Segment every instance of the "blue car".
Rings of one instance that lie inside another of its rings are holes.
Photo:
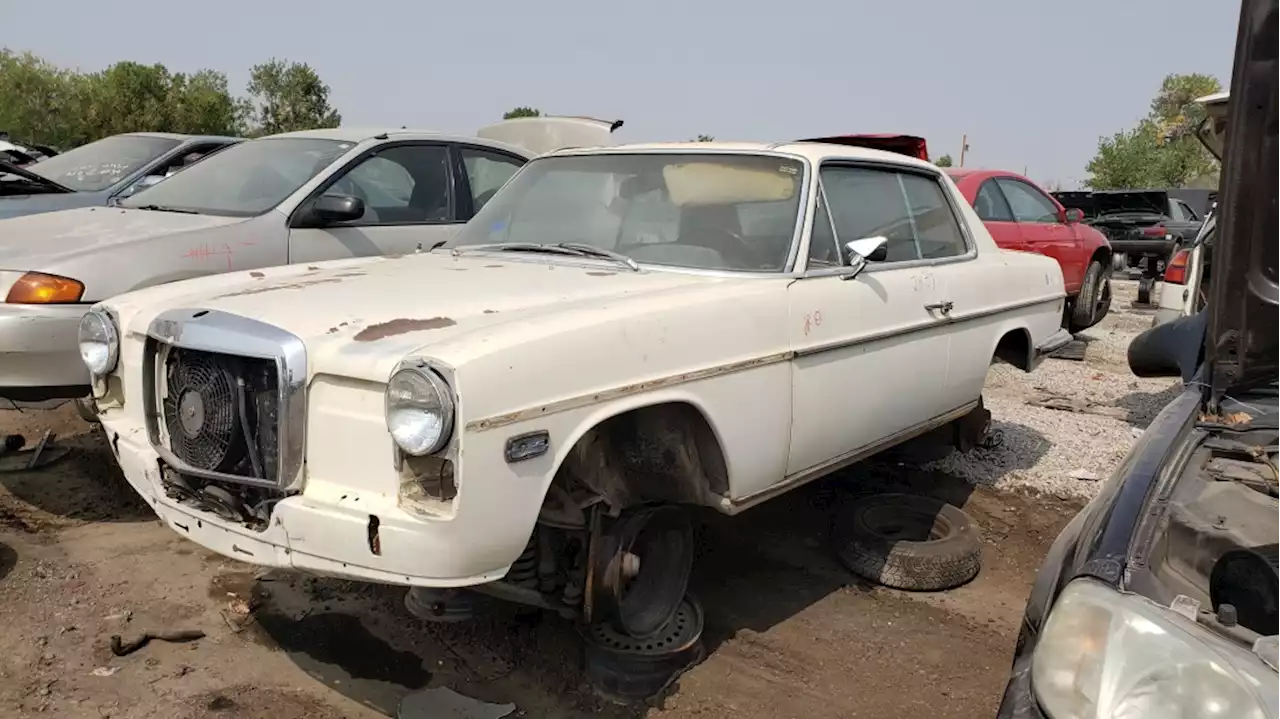
[[[159,181],[211,153],[238,142],[240,138],[217,136],[195,136],[166,133],[129,133],[108,137],[22,167],[0,158],[0,219],[68,209],[109,205]]]

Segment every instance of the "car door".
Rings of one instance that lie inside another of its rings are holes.
[[[357,158],[322,184],[293,213],[290,219],[289,260],[294,263],[351,257],[407,253],[430,248],[451,238],[464,222],[458,195],[460,186],[450,145],[446,143],[409,141],[379,145]],[[358,219],[335,222],[318,221],[309,214],[317,199],[325,195],[353,197],[363,202],[364,212]]]
[[[948,342],[942,309],[943,295],[929,262],[923,258],[898,170],[852,164],[824,164],[820,171],[805,274],[788,288],[790,342],[795,354],[792,364],[792,430],[786,474],[791,475],[837,462],[922,423],[941,412],[938,401],[945,382]],[[870,263],[862,273],[850,280],[842,243],[873,236],[887,237],[885,260]]]
[[[997,244],[1001,249],[1020,250],[1027,250],[1028,246],[1020,226],[1016,221],[1008,202],[993,177],[982,181],[975,196],[974,209]]]
[[[1067,293],[1072,296],[1079,291],[1083,278],[1087,257],[1081,257],[1083,242],[1065,222],[1062,210],[1058,204],[1035,186],[1023,180],[1006,176],[995,179],[1007,199],[1014,216],[1020,227],[1028,250],[1056,259],[1062,268]]]

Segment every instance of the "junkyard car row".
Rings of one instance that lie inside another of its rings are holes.
[[[1156,421],[1099,497],[1068,526],[1050,552],[1030,598],[1001,717],[1276,716],[1276,183],[1274,39],[1276,0],[1245,1],[1231,96],[1216,98],[1206,142],[1226,143],[1222,218],[1186,230],[1168,221],[1196,211],[1165,195],[1158,238],[1116,197],[1053,195],[1013,172],[936,168],[909,136],[843,136],[785,143],[610,144],[619,123],[574,117],[501,122],[469,137],[398,130],[316,130],[250,140],[126,134],[22,166],[1,160],[0,284],[0,397],[27,402],[92,397],[85,414],[97,418],[128,483],[175,533],[239,562],[409,588],[405,605],[423,618],[447,619],[481,597],[534,606],[580,620],[598,651],[667,652],[691,662],[702,610],[687,592],[695,560],[694,510],[736,514],[874,454],[934,432],[964,451],[985,441],[990,416],[981,398],[990,365],[1002,361],[1028,372],[1106,315],[1117,256],[1160,244],[1148,267],[1195,278],[1194,292],[1129,350],[1135,373],[1183,375],[1189,387]],[[957,508],[889,494],[868,502],[838,534],[838,554],[853,571],[891,586],[945,590],[978,572],[976,532]],[[1210,291],[1201,248],[1213,228],[1217,268]],[[900,525],[923,524],[925,536],[907,540]],[[1226,109],[1267,106],[1269,117]]]

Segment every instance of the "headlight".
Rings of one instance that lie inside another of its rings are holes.
[[[65,304],[79,302],[83,295],[84,287],[82,283],[74,279],[53,275],[34,272],[27,272],[13,284],[6,296],[6,303],[15,304]]]
[[[1146,717],[1261,719],[1274,715],[1274,705],[1268,713],[1263,699],[1265,691],[1275,692],[1276,674],[1257,661],[1257,668],[1233,661],[1216,637],[1141,597],[1124,594],[1091,580],[1083,579],[1070,582],[1052,609],[1033,655],[1032,685],[1041,708],[1053,719],[1136,719]]]
[[[115,369],[118,360],[119,348],[119,334],[112,319],[107,313],[97,310],[92,310],[83,316],[80,322],[78,333],[78,340],[80,355],[92,375],[100,378]]]
[[[405,452],[417,457],[441,451],[448,442],[452,428],[454,408],[449,388],[441,378],[428,368],[409,367],[398,370],[389,380],[385,395],[386,421],[387,427],[395,442]]]

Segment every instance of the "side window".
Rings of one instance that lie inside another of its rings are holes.
[[[982,183],[975,198],[975,211],[980,219],[984,221],[997,221],[1010,222],[1014,221],[1014,216],[1007,200],[994,179],[988,179]]]
[[[448,152],[442,145],[403,145],[385,149],[365,158],[331,184],[325,193],[355,196],[364,201],[366,209],[364,216],[351,224],[360,225],[383,224],[407,224],[451,221]]]
[[[1004,195],[1007,199],[1015,219],[1020,222],[1043,223],[1054,223],[1058,222],[1057,206],[1038,190],[1024,182],[1006,178],[997,178],[997,182]]]
[[[462,147],[460,151],[467,175],[472,197],[472,212],[478,212],[507,180],[524,164],[523,160],[504,154],[471,147]]]
[[[1175,221],[1187,222],[1198,221],[1198,218],[1188,205],[1179,200],[1170,200],[1171,219]]]
[[[808,257],[808,268],[816,268],[836,267],[841,265],[841,253],[836,242],[836,238],[832,230],[832,221],[820,192],[811,230]]]
[[[842,167],[824,167],[820,172],[838,243],[876,236],[886,236],[886,263],[950,257],[964,254],[967,248],[958,221],[937,180],[921,175],[866,168]]]

